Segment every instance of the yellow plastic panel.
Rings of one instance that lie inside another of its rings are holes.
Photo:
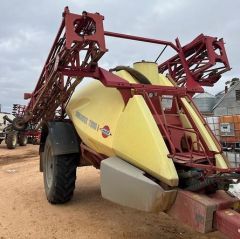
[[[115,134],[115,130],[119,117],[122,112],[124,107],[124,103],[122,97],[120,93],[117,89],[109,88],[104,87],[100,82],[95,81],[74,93],[69,103],[67,108],[67,112],[69,116],[73,122],[77,132],[84,143],[91,148],[99,153],[104,154],[108,156],[113,156],[114,154],[112,147],[113,138]],[[103,137],[102,131],[104,126],[108,126],[110,130],[109,132],[111,135]]]
[[[196,113],[192,107],[186,99],[187,98],[181,98],[181,99],[183,103],[190,115],[196,125],[197,126],[200,133],[207,145],[210,151],[216,152],[220,153],[215,155],[216,165],[217,166],[221,168],[227,168],[227,165],[222,155],[221,155],[219,150],[212,137],[209,133],[207,129],[204,125],[200,118],[199,118],[197,113]]]
[[[168,78],[162,74],[159,74],[159,85],[166,86],[174,86]]]
[[[126,80],[130,83],[140,83],[134,79],[128,72],[124,70],[121,70],[113,73],[116,75],[117,75],[122,78]]]
[[[213,133],[209,127],[205,127],[208,133],[211,137],[213,141],[219,152],[221,151],[221,147],[219,142],[213,135]],[[200,118],[200,113],[198,111],[196,107],[193,103],[194,102],[189,102],[190,105],[195,112],[198,118],[199,116]],[[202,116],[200,119],[203,124],[203,125],[207,124],[203,118],[202,120]]]
[[[149,80],[153,85],[158,84],[158,77],[159,79],[158,71],[158,67],[157,63],[153,62],[146,62],[142,61],[144,62],[137,62],[133,64],[133,68],[141,73],[149,79]]]
[[[219,168],[228,168],[227,164],[224,159],[224,157],[220,154],[216,154],[215,157],[216,162],[216,166]]]
[[[166,157],[169,153],[164,141],[150,111],[142,96],[136,95],[130,99],[125,109],[120,118],[116,129],[113,143],[113,147],[116,155],[123,159],[140,168],[162,181],[171,186],[178,186],[178,176],[171,158]]]

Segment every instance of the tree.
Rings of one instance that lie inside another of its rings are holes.
[[[231,87],[236,84],[236,83],[240,81],[240,79],[236,77],[235,77],[230,80],[225,82],[225,85],[229,85],[227,86]]]

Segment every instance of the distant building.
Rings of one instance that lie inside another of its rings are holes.
[[[226,90],[224,90],[219,92],[215,95],[216,99],[216,103],[224,96],[226,92],[224,91]]]
[[[216,97],[213,95],[209,93],[205,92],[206,93],[200,93],[193,97],[193,100],[194,102],[197,106],[200,112],[204,115],[212,115],[213,113],[213,108],[216,103]]]
[[[218,100],[213,108],[214,115],[218,116],[225,115],[231,115],[240,114],[240,82],[236,82],[226,93],[225,95],[224,92],[219,100]]]

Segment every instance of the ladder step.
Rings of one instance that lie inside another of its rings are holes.
[[[190,152],[185,152],[187,153],[178,153],[176,154],[172,157],[174,162],[178,163],[183,164],[189,163],[190,161],[195,163],[199,163],[208,161],[208,160],[205,155],[196,154],[192,153],[192,156]]]

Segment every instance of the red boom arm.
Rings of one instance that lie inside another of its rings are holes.
[[[103,25],[103,21],[104,17],[97,13],[94,14],[85,12],[81,15],[71,14],[66,6],[63,16],[63,19],[60,27],[35,89],[32,94],[25,94],[24,98],[30,100],[22,118],[22,122],[29,122],[36,124],[42,121],[46,121],[65,117],[65,108],[75,88],[81,81],[85,77],[91,77],[100,80],[105,86],[119,89],[126,103],[131,94],[131,88],[140,91],[142,89],[150,91],[153,90],[172,91],[172,89],[157,87],[152,85],[130,84],[125,80],[98,66],[97,62],[107,50],[105,46],[105,35],[108,36],[140,41],[168,46],[175,50],[177,54],[159,66],[159,73],[168,73],[179,86],[185,86],[188,92],[199,92],[203,91],[201,86],[212,85],[220,78],[222,73],[230,69],[224,47],[223,40],[218,40],[215,38],[201,35],[193,41],[182,48],[177,38],[176,45],[171,42],[128,35],[110,32],[104,32]],[[221,66],[214,67],[216,64]]]

